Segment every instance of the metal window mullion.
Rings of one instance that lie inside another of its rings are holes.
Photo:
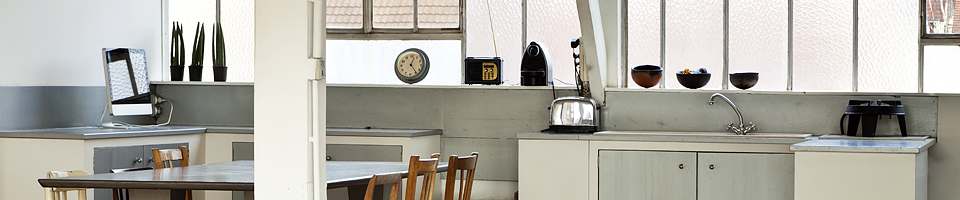
[[[522,9],[521,14],[522,15],[521,24],[522,25],[521,29],[522,44],[521,44],[524,49],[523,52],[526,47],[528,42],[528,38],[527,29],[528,31],[527,24],[527,8],[528,0],[521,0],[521,5]]]
[[[419,2],[418,0],[413,0],[413,32],[415,33],[419,32],[419,28],[418,15],[419,10],[418,6]]]
[[[859,91],[859,50],[858,52],[859,46],[859,11],[859,0],[853,0],[853,27],[852,31],[853,43],[852,47],[853,51],[852,60],[852,92],[856,92]]]
[[[660,66],[665,72],[667,68],[666,65],[666,40],[667,42],[666,35],[666,0],[660,0]],[[661,78],[660,83],[660,88],[665,90],[666,86],[666,78]]]
[[[926,0],[919,0],[919,13],[918,32],[919,30],[918,39],[918,93],[924,93],[924,63],[925,47],[923,41],[923,37],[926,32],[925,28],[926,14]]]
[[[730,58],[729,53],[730,46],[729,37],[730,33],[729,32],[730,27],[729,26],[730,16],[729,8],[730,0],[724,0],[723,5],[723,47],[724,45],[723,52],[722,81],[722,89],[726,91],[729,87],[729,62]]]
[[[793,51],[794,39],[794,32],[793,34],[794,26],[794,0],[787,0],[788,6],[788,39],[787,52],[788,56],[787,71],[787,76],[788,74],[787,80],[786,91],[793,91],[794,67],[794,55]]]
[[[460,4],[460,22],[459,27],[460,25],[461,43],[461,60],[465,60],[467,56],[467,45],[466,16],[466,0],[459,0]],[[465,66],[465,62],[459,62],[461,66],[461,72],[466,72]],[[460,76],[460,83],[464,83],[465,77],[465,73],[462,73],[464,76]]]
[[[364,33],[369,33],[373,32],[373,0],[363,0],[362,4],[363,10],[362,14],[363,18],[362,29]]]
[[[621,9],[620,18],[622,21],[621,26],[622,30],[620,35],[621,37],[621,58],[622,66],[621,68],[623,76],[621,80],[620,87],[623,88],[629,88],[629,81],[627,80],[631,78],[631,72],[629,64],[629,56],[628,52],[629,48],[629,43],[628,39],[629,31],[628,26],[629,19],[627,18],[629,11],[628,12],[629,7],[628,0],[621,0]]]

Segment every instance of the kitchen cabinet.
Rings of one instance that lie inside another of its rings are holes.
[[[600,151],[599,159],[600,195],[599,200],[618,200],[623,199],[646,200],[697,200],[697,171],[696,167],[697,159],[697,153],[689,152],[626,151],[625,151]]]
[[[147,168],[152,167],[153,162],[152,157],[152,148],[169,149],[176,148],[180,146],[187,146],[190,144],[184,143],[178,143],[176,144],[161,144],[143,145],[127,146],[105,147],[98,147],[93,149],[94,155],[94,174],[108,173],[112,173],[111,170],[118,169],[141,168]],[[94,200],[112,200],[111,191],[106,189],[96,189],[94,192]]]
[[[520,140],[518,150],[518,182],[519,199],[529,200],[533,199],[556,200],[580,200],[589,199],[588,182],[589,145],[588,141],[566,140]]]
[[[789,200],[793,198],[793,154],[736,153],[675,152],[661,151],[619,151],[601,150],[599,156],[599,200],[627,199],[650,200]]]
[[[793,200],[793,190],[794,156],[790,154],[766,154],[744,153],[698,153],[697,180],[697,200]]]

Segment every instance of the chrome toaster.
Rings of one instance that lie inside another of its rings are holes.
[[[572,97],[562,97],[554,100],[549,110],[550,127],[545,132],[562,133],[593,133],[599,130],[601,115],[601,109],[599,104],[594,100],[590,98],[576,96]]]

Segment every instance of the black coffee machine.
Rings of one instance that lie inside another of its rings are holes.
[[[547,86],[552,83],[553,79],[550,64],[548,60],[547,51],[541,46],[535,42],[531,42],[525,49],[521,62],[521,86]]]
[[[878,136],[876,132],[878,121],[884,116],[892,117],[896,116],[899,124],[900,136],[907,137],[906,116],[905,109],[901,101],[876,101],[850,100],[845,112],[841,120],[841,134],[849,136],[856,136],[869,137],[874,137]]]

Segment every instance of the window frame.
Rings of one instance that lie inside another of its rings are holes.
[[[858,88],[859,64],[859,13],[860,0],[853,0],[853,41],[852,86],[851,91],[822,92],[816,91],[800,91],[794,90],[794,33],[795,11],[794,0],[786,0],[788,20],[788,45],[787,84],[785,90],[779,91],[747,91],[753,93],[790,93],[794,92],[807,93],[873,94],[878,92],[860,92]],[[960,34],[926,34],[926,0],[918,0],[919,14],[919,33],[917,40],[918,44],[918,88],[911,92],[882,92],[882,94],[925,94],[924,89],[924,47],[931,45],[960,45]],[[688,90],[666,88],[665,79],[661,79],[659,86],[648,89],[630,88],[631,80],[630,75],[628,38],[629,32],[629,1],[635,0],[620,0],[620,16],[622,20],[620,25],[621,55],[619,73],[622,78],[616,86],[607,87],[617,90],[636,90],[655,91]],[[727,74],[729,70],[729,17],[730,13],[729,8],[730,0],[724,0],[724,32],[724,52],[723,81],[721,89],[712,91],[737,92],[741,90],[730,89]],[[665,62],[664,50],[666,46],[665,41],[665,19],[666,11],[664,3],[669,0],[660,0],[660,29],[660,52],[660,65],[664,66]]]
[[[396,28],[374,28],[373,25],[373,0],[362,0],[362,15],[363,20],[361,28],[333,28],[325,27],[327,39],[336,40],[462,40],[465,46],[466,8],[466,0],[459,0],[459,13],[460,19],[458,28],[420,28],[418,19],[419,13],[418,6],[420,0],[413,0],[413,27],[400,29]]]

